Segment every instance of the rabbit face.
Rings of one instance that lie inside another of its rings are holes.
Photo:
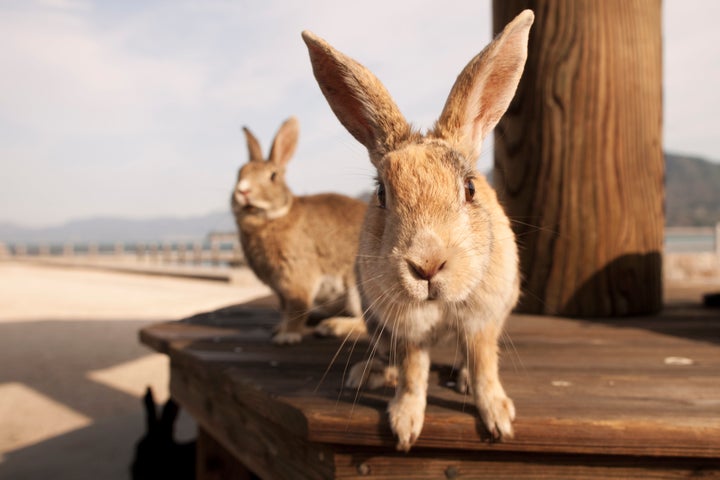
[[[392,303],[417,303],[429,302],[454,303],[464,301],[482,280],[490,250],[490,241],[488,235],[477,235],[478,231],[490,230],[488,216],[482,205],[468,189],[473,189],[478,175],[467,167],[461,156],[442,140],[425,140],[419,144],[411,144],[387,154],[379,163],[377,208],[371,208],[366,219],[366,228],[362,236],[358,261],[361,277],[367,279],[362,288],[371,297],[392,296]],[[394,286],[389,292],[387,285]]]
[[[287,214],[291,206],[293,196],[285,181],[285,168],[295,151],[297,145],[299,132],[299,125],[296,117],[290,117],[281,126],[274,139],[268,158],[264,159],[259,142],[246,126],[243,130],[247,140],[249,161],[240,169],[236,185],[231,197],[231,204],[234,214],[240,219],[253,215],[255,218],[274,219],[281,217]]]
[[[292,195],[285,182],[285,170],[270,162],[263,162],[251,161],[242,167],[239,172],[235,190],[232,195],[232,206],[234,213],[241,215],[256,214],[262,214],[269,218],[276,218],[286,213],[291,201]]]

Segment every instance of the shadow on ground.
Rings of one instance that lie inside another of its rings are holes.
[[[148,384],[159,390],[167,390],[167,369],[143,371],[144,362],[133,363],[154,354],[138,342],[138,330],[155,321],[52,321],[0,323],[0,385],[21,385],[21,389],[44,399],[39,405],[56,406],[80,418],[87,417],[89,424],[39,441],[28,446],[11,447],[1,453],[0,478],[25,479],[51,478],[56,479],[127,479],[134,446],[145,430],[145,417],[140,395],[134,395],[135,390],[142,391]],[[0,420],[3,432],[2,444],[12,444],[13,436],[20,438],[32,436],[34,432],[7,431],[7,423],[27,428],[58,420],[51,411],[23,412],[32,418],[12,419],[13,411],[5,412]],[[107,375],[111,383],[102,383],[90,377],[90,373],[124,366],[117,374],[122,389],[112,386],[112,371]],[[182,415],[178,427],[181,435],[187,436],[187,431],[194,432],[193,424],[187,415]],[[12,406],[13,399],[5,398],[2,404]]]

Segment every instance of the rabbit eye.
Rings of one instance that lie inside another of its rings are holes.
[[[465,198],[467,202],[471,202],[473,200],[475,193],[475,188],[474,183],[472,178],[468,178],[465,182]]]
[[[379,207],[384,209],[385,207],[386,209],[386,196],[385,187],[383,183],[379,182],[377,186],[377,190],[376,193],[378,201]]]
[[[274,182],[275,181],[277,176],[277,172],[272,172],[270,178],[270,180]]]

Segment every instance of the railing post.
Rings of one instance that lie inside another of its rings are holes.
[[[244,263],[244,254],[241,246],[239,242],[233,244],[233,260],[232,262],[234,267],[242,266]]]
[[[211,263],[214,265],[218,265],[220,260],[219,261],[220,248],[219,244],[215,242],[211,245]]]
[[[199,242],[195,242],[193,246],[193,263],[197,264],[198,265],[202,264],[202,259],[203,251],[202,244]]]
[[[167,242],[163,244],[162,251],[163,252],[162,259],[164,263],[171,263],[172,248],[171,244]]]
[[[184,243],[179,243],[177,247],[177,260],[179,264],[183,264],[184,265],[186,261],[186,244]]]
[[[121,257],[124,255],[124,251],[125,251],[123,243],[119,242],[116,242],[114,246],[114,256],[118,257],[119,259],[123,259],[119,257]]]
[[[149,258],[152,263],[156,263],[158,260],[158,245],[155,243],[151,243],[149,246]]]

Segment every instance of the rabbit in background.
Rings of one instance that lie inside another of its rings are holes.
[[[256,276],[273,290],[280,300],[282,319],[272,339],[275,344],[292,344],[300,342],[304,334],[314,332],[323,335],[341,336],[365,333],[365,325],[361,316],[361,305],[353,268],[362,221],[367,207],[366,203],[343,195],[329,193],[306,196],[294,196],[285,182],[286,167],[296,148],[299,132],[298,120],[292,117],[282,124],[274,139],[268,159],[264,158],[258,141],[248,129],[244,128],[250,160],[240,169],[231,202],[245,258]],[[306,325],[311,311],[328,317],[310,330]]]
[[[368,150],[371,163],[376,167],[378,180],[375,204],[368,209],[361,233],[356,266],[368,330],[377,349],[389,352],[390,366],[373,357],[353,367],[347,384],[359,388],[361,384],[396,383],[395,397],[388,404],[389,423],[397,438],[397,449],[408,451],[420,435],[424,421],[430,362],[429,347],[449,333],[458,335],[466,366],[462,373],[479,413],[482,429],[494,440],[512,437],[515,408],[498,378],[498,341],[504,322],[519,298],[518,252],[510,222],[491,187],[475,166],[484,137],[493,129],[511,102],[525,66],[529,31],[535,17],[529,9],[519,14],[458,76],[436,125],[424,135],[412,129],[380,81],[367,69],[306,30],[303,34],[317,82],[340,123]]]

